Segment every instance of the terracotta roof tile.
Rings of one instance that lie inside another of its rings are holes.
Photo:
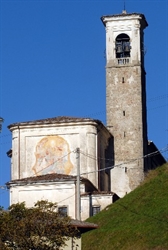
[[[112,195],[116,193],[109,191],[103,191],[97,190],[99,191],[87,192],[84,193],[80,195],[82,196],[86,196],[91,194],[92,192],[92,195]]]
[[[48,174],[44,175],[35,176],[19,179],[12,180],[6,183],[6,185],[9,189],[10,187],[10,186],[14,184],[15,185],[24,185],[36,183],[56,182],[63,181],[76,181],[77,179],[77,177],[73,175],[69,175],[53,173],[52,174]],[[82,177],[80,177],[80,179],[83,183],[87,183],[88,186],[91,187],[92,190],[97,191],[96,187],[92,184],[92,182],[86,178]]]
[[[98,228],[98,225],[97,224],[88,222],[76,220],[74,219],[71,220],[71,225],[79,228],[83,228],[94,229]]]
[[[31,183],[44,182],[49,181],[53,182],[51,181],[66,180],[76,180],[76,176],[71,175],[67,175],[54,173],[52,174],[48,174],[44,175],[34,176],[29,177],[20,179],[12,180],[6,184],[8,185],[18,183]]]
[[[57,117],[49,118],[37,120],[28,121],[24,122],[20,122],[11,124],[8,126],[9,129],[14,126],[29,125],[36,125],[45,124],[49,124],[58,123],[56,124],[62,123],[79,122],[89,122],[87,121],[97,122],[98,124],[103,123],[100,120],[88,118],[73,117],[65,116],[59,116]]]

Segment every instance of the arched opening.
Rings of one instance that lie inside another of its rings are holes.
[[[130,57],[130,52],[131,48],[130,44],[130,40],[129,36],[123,33],[119,35],[116,38],[115,47],[116,45],[116,58]]]

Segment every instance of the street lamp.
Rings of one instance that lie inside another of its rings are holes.
[[[2,124],[4,120],[1,116],[0,119],[0,134],[2,130]]]

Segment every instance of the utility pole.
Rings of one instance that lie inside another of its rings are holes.
[[[77,171],[77,186],[76,184],[77,188],[76,201],[76,218],[77,220],[81,220],[81,205],[80,190],[80,150],[78,147],[76,150],[76,155]]]

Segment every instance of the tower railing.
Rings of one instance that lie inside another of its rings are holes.
[[[129,64],[130,63],[130,59],[128,57],[124,58],[125,57],[121,58],[117,58],[117,63],[118,65],[122,65]]]

